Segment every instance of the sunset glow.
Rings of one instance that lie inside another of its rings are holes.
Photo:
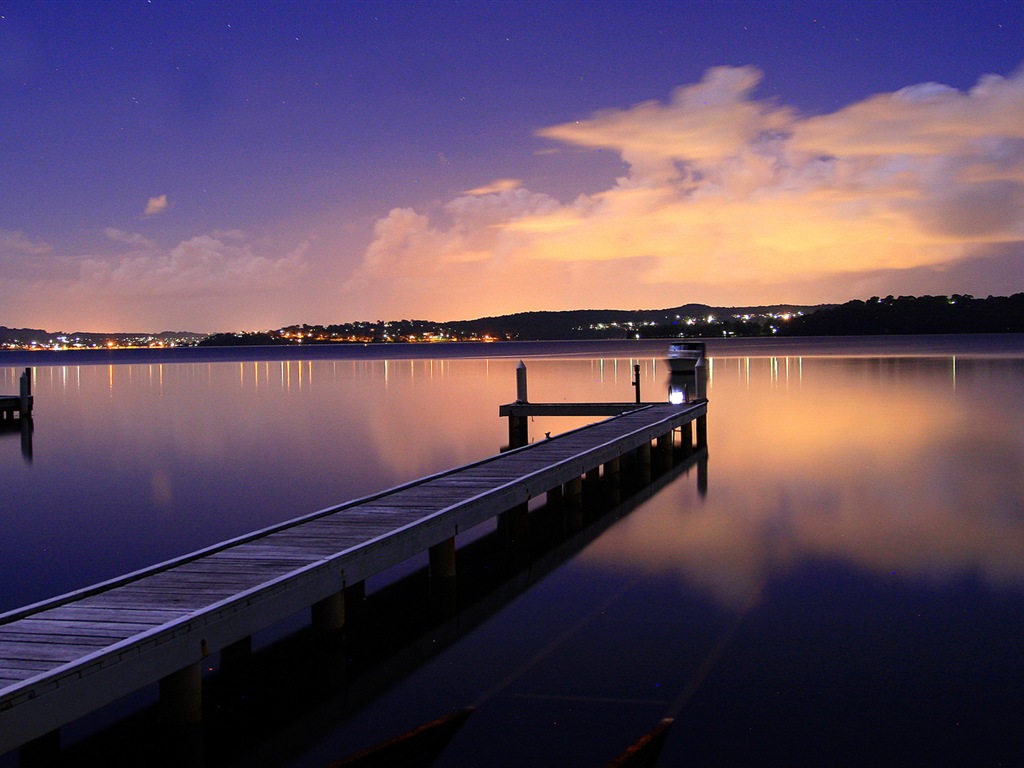
[[[5,204],[0,224],[0,324],[59,330],[230,330],[397,317],[449,320],[542,309],[668,307],[690,302],[724,305],[836,302],[887,294],[1006,294],[1024,290],[1024,8],[1002,3],[881,6],[872,15],[840,2],[814,11],[800,2],[662,5],[627,15],[627,4],[607,3],[624,18],[614,24],[587,5],[500,5],[466,15],[456,6],[280,4],[268,10],[233,2],[187,14],[181,8],[112,2],[90,15],[46,13],[46,3],[14,2],[0,16],[0,88],[5,114],[0,160]]]

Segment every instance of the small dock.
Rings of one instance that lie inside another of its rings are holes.
[[[306,609],[315,632],[330,633],[346,625],[345,601],[362,597],[365,580],[422,553],[429,553],[430,580],[450,584],[456,576],[456,535],[497,517],[499,530],[522,531],[530,516],[529,502],[542,496],[579,499],[585,479],[616,483],[625,462],[650,482],[653,451],[671,452],[678,439],[685,450],[706,446],[706,400],[675,405],[670,403],[575,406],[575,416],[610,409],[617,414],[594,424],[507,450],[501,454],[239,537],[149,568],[0,615],[0,752],[58,744],[57,729],[132,692],[159,681],[162,710],[168,722],[180,725],[197,724],[202,712],[201,662],[210,654],[220,652],[222,661],[251,653],[251,634]],[[517,440],[525,438],[525,402],[502,407]]]
[[[31,419],[32,415],[33,401],[31,386],[31,369],[26,368],[20,378],[20,390],[18,395],[0,395],[0,422],[12,423],[19,419]]]

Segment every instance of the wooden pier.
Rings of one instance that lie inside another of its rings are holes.
[[[681,432],[684,449],[706,446],[707,401],[680,404],[628,404],[608,419],[479,461],[252,533],[131,574],[0,615],[0,754],[21,746],[55,745],[58,728],[140,688],[160,681],[161,705],[169,722],[191,724],[201,717],[202,688],[200,666],[207,655],[220,651],[222,661],[249,653],[251,634],[308,608],[314,630],[327,632],[341,628],[346,622],[345,601],[363,593],[365,579],[427,551],[432,581],[449,582],[455,577],[455,536],[497,516],[499,528],[517,532],[529,521],[529,501],[545,494],[578,499],[584,478],[615,482],[625,459],[650,477],[652,450],[671,450],[675,435]],[[511,425],[528,404],[521,402],[502,408]],[[521,439],[526,429],[518,424],[514,433]]]
[[[16,419],[32,419],[33,398],[31,387],[31,369],[26,368],[20,378],[20,392],[16,395],[0,395],[0,422],[12,422]]]

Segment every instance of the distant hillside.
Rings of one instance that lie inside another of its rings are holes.
[[[780,334],[795,336],[800,335],[868,335],[1024,332],[1024,292],[1005,297],[974,298],[968,295],[907,297],[873,297],[866,301],[857,300],[794,318],[778,330]]]
[[[745,316],[759,328],[770,319],[779,315],[816,311],[818,307],[794,305],[782,305],[739,307],[718,307],[693,303],[671,308],[651,310],[615,310],[607,309],[528,312],[469,320],[445,322],[443,326],[461,334],[489,335],[494,337],[539,340],[622,338],[640,335],[676,336],[685,332],[689,335],[696,335],[695,325],[707,325],[709,317],[717,325],[724,321],[735,322]]]
[[[42,343],[51,336],[47,331],[39,329],[19,328],[9,328],[5,326],[0,326],[0,343],[29,343],[33,341],[38,343]]]

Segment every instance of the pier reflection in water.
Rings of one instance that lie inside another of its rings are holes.
[[[445,648],[338,721],[330,704],[313,716],[325,723],[317,732],[290,731],[277,743],[293,765],[321,765],[475,701],[483,701],[436,764],[538,765],[601,764],[671,710],[677,718],[661,764],[960,763],[1020,762],[1023,751],[1014,714],[1021,712],[1024,634],[1024,493],[1019,468],[1024,465],[1024,364],[1017,357],[722,356],[709,347],[709,441],[712,479],[703,498],[693,477],[670,483],[564,563]],[[270,522],[491,453],[507,438],[494,406],[511,399],[515,360],[339,361],[39,369],[34,463],[0,461],[5,488],[3,575],[16,591],[51,593],[94,580],[104,569],[125,570]],[[667,391],[668,374],[656,355],[640,358],[540,358],[529,360],[531,400],[629,400],[632,364],[642,364],[645,392]],[[535,437],[579,422],[539,419],[529,426]],[[236,764],[262,764],[252,753],[234,756]]]

